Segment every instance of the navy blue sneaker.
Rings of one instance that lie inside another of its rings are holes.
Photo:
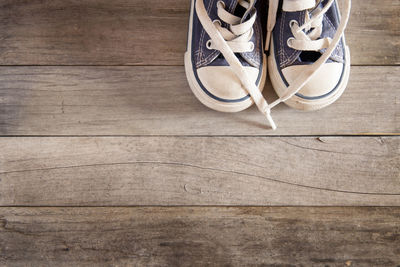
[[[267,71],[266,67],[267,63],[264,53],[262,31],[260,19],[257,15],[256,0],[192,0],[191,6],[187,50],[185,54],[185,66],[186,74],[190,87],[197,98],[205,105],[212,109],[224,112],[235,112],[243,110],[255,103],[259,109],[268,119],[272,127],[276,128],[270,116],[270,110],[268,105],[261,93],[263,89]]]
[[[336,0],[270,0],[267,45],[270,45],[270,54],[268,61],[269,75],[273,86],[280,99],[271,104],[271,108],[280,102],[284,102],[294,108],[302,110],[316,110],[328,106],[339,98],[347,86],[350,70],[350,54],[345,42],[344,32],[350,13],[350,0],[343,1],[345,5],[342,20],[340,16]]]

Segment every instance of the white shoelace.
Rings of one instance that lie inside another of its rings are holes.
[[[328,48],[332,39],[330,38],[325,38],[319,39],[322,33],[323,16],[329,9],[334,2],[334,0],[329,0],[322,10],[315,12],[311,12],[312,18],[310,18],[310,14],[308,11],[306,14],[305,23],[300,27],[297,21],[292,21],[290,27],[294,38],[290,38],[288,41],[288,46],[294,49],[304,51],[318,51],[325,48]],[[310,32],[307,34],[304,32]]]
[[[320,40],[318,39],[322,31],[322,18],[334,1],[330,0],[324,8],[310,18],[307,18],[305,24],[301,26],[295,23],[290,23],[294,37],[288,41],[293,48],[299,50],[310,50],[326,48],[325,53],[314,63],[310,69],[301,73],[293,83],[288,88],[286,94],[269,105],[255,84],[249,79],[246,70],[234,54],[240,52],[248,52],[254,50],[254,45],[250,41],[253,34],[253,27],[256,17],[256,12],[246,22],[242,22],[240,18],[226,11],[225,4],[221,1],[217,2],[218,15],[221,20],[229,25],[229,29],[222,27],[221,22],[217,20],[213,22],[208,15],[203,0],[196,0],[196,9],[197,15],[203,27],[211,39],[207,43],[208,49],[216,49],[220,51],[228,63],[243,85],[249,93],[260,112],[266,116],[272,129],[276,130],[276,126],[271,116],[271,109],[280,103],[285,101],[297,93],[317,72],[321,67],[329,58],[340,41],[346,27],[350,14],[351,0],[345,0],[344,15],[335,35],[333,39],[325,38]],[[276,16],[279,4],[279,0],[269,0],[269,6],[267,30],[266,51],[269,45],[271,34],[276,22]],[[247,9],[245,17],[254,6],[255,0],[239,0],[239,4]],[[304,29],[308,29],[315,28],[309,34],[305,34]]]
[[[250,41],[253,35],[253,25],[256,19],[256,13],[253,14],[246,22],[242,23],[241,21],[242,19],[226,11],[224,1],[217,1],[217,7],[218,17],[222,20],[214,20],[213,23],[218,31],[226,41],[229,46],[234,53],[238,53],[251,52],[254,48],[254,44]],[[238,4],[245,8],[247,11],[245,15],[253,9],[254,0],[249,2],[242,0]],[[219,48],[215,46],[212,40],[207,41],[207,49],[215,49],[219,50]],[[221,21],[229,25],[229,29],[222,27]]]

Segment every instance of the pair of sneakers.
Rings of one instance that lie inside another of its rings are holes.
[[[254,103],[267,118],[271,127],[277,128],[270,114],[272,108],[282,102],[294,108],[302,110],[317,110],[329,105],[338,99],[347,86],[350,70],[350,61],[349,48],[345,45],[344,32],[350,13],[350,0],[344,0],[343,18],[341,18],[336,0],[258,0],[197,0],[192,0],[191,5],[187,51],[185,55],[185,70],[190,87],[197,98],[205,105],[212,109],[224,112],[236,112],[246,109]],[[267,65],[270,80],[279,98],[269,105],[262,94],[267,73]],[[259,18],[262,10],[268,18]]]

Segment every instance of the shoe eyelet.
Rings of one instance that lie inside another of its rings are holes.
[[[225,2],[221,0],[219,0],[217,3],[217,8],[220,4],[221,5],[223,6],[221,7],[225,9],[226,5],[225,7]]]
[[[253,42],[250,42],[250,47],[251,51],[249,52],[253,52],[255,48],[255,46]]]
[[[288,47],[292,48],[292,41],[296,38],[291,37],[287,39],[287,45]]]
[[[222,22],[219,20],[217,19],[213,21],[213,24],[217,24],[216,23],[220,25],[221,26],[222,26]]]
[[[296,20],[292,20],[289,22],[289,26],[292,28],[294,24],[295,24],[299,25],[297,21]]]
[[[212,41],[210,40],[209,39],[206,43],[206,45],[207,49],[211,50],[212,48],[211,49]]]

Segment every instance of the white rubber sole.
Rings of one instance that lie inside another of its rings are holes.
[[[187,50],[185,54],[184,59],[185,70],[188,82],[190,87],[194,94],[201,103],[210,108],[222,112],[238,112],[248,108],[254,103],[251,97],[239,102],[223,102],[218,100],[211,97],[202,89],[195,76],[193,71],[192,62],[191,48],[192,38],[192,31],[194,8],[194,1],[192,0],[191,3],[191,7],[188,38]],[[267,69],[267,61],[264,53],[263,60],[262,74],[259,81],[258,87],[262,92],[265,84]]]
[[[285,100],[285,104],[295,109],[309,111],[318,110],[328,106],[335,102],[343,93],[347,86],[350,74],[350,51],[347,45],[345,48],[346,58],[346,63],[344,67],[344,71],[343,76],[338,86],[334,92],[325,97],[320,99],[310,100],[299,97],[295,95],[286,101]],[[268,58],[268,62],[269,74],[272,85],[275,91],[279,97],[283,96],[288,88],[282,79],[277,68],[274,51],[273,42],[271,39],[270,55]]]

